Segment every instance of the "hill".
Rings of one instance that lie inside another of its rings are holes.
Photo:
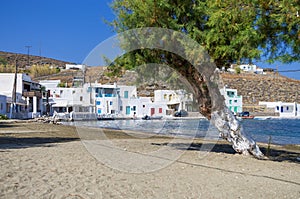
[[[4,59],[8,65],[15,65],[15,61],[17,60],[18,66],[20,68],[25,68],[28,64],[28,55],[24,54],[15,53],[0,51],[0,58]],[[39,56],[29,55],[29,61],[30,65],[36,65],[34,64],[44,65],[46,64],[51,65],[57,67],[65,67],[65,64],[71,64],[71,62],[62,61],[50,58]]]

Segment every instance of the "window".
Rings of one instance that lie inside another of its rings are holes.
[[[279,111],[279,106],[276,106],[276,110]]]
[[[136,111],[136,106],[133,106],[132,110],[135,111]]]
[[[114,102],[110,101],[110,105],[113,105],[113,103]]]
[[[234,103],[237,103],[237,100],[234,100]]]
[[[80,97],[80,101],[83,101],[83,97],[81,95]]]
[[[120,111],[123,111],[123,106],[120,106]]]
[[[101,102],[100,101],[96,101],[96,105],[101,105]]]
[[[162,108],[159,108],[159,113],[162,113]]]
[[[167,94],[164,94],[164,98],[166,101],[167,98]]]
[[[229,104],[232,104],[232,100],[229,100]]]
[[[98,109],[97,112],[99,114],[101,114],[102,110],[101,112],[101,109]]]
[[[145,105],[143,105],[143,108],[145,108]]]
[[[128,98],[128,91],[124,91],[124,98]]]

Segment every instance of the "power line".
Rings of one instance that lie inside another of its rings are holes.
[[[26,49],[27,47],[27,52],[28,60],[28,64],[27,62],[28,68],[30,66],[29,55],[29,49],[33,46],[25,46]]]

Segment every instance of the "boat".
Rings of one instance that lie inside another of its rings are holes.
[[[248,115],[250,116],[243,116],[240,118],[245,119],[254,119],[254,116],[252,115]]]
[[[110,114],[104,114],[100,115],[97,115],[97,120],[115,120],[115,116]]]
[[[162,116],[150,116],[146,115],[142,117],[142,120],[157,120],[162,119]]]

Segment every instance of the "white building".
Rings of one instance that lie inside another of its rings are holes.
[[[226,70],[229,72],[233,72],[234,74],[235,70],[235,67],[239,67],[242,71],[247,72],[249,72],[259,74],[265,74],[262,68],[260,68],[257,66],[253,64],[244,64],[238,65],[232,64],[229,69]]]
[[[85,71],[86,69],[86,65],[74,64],[66,64],[66,69],[72,69]]]
[[[78,88],[71,88],[59,87],[60,80],[43,80],[45,81],[40,81],[40,84],[45,87],[45,88],[48,92],[49,89],[49,96],[48,102],[51,106],[50,111],[50,115],[52,115],[54,111],[60,113],[81,112],[88,112],[92,113],[94,111],[93,108],[93,99],[91,95],[88,91],[88,84],[85,84],[84,87]],[[44,101],[45,103],[45,98]]]
[[[158,90],[154,91],[154,103],[167,105],[166,112],[165,114],[168,115],[172,115],[174,112],[182,110],[191,111],[192,107],[193,99],[193,95],[189,93],[188,93],[184,90],[175,90],[177,91],[171,90]]]
[[[295,103],[290,103],[282,102],[278,101],[280,102],[259,102],[259,105],[264,105],[268,108],[274,108],[274,112],[279,113],[280,118],[281,117],[291,118],[296,117],[300,117],[300,104]]]
[[[95,114],[99,116],[106,115],[115,115],[121,117],[142,117],[146,115],[153,116],[161,116],[172,115],[175,111],[182,110],[189,110],[193,101],[191,94],[188,94],[182,90],[177,91],[165,90],[157,90],[154,94],[154,98],[148,97],[137,97],[137,90],[135,86],[127,86],[114,84],[112,85],[104,85],[97,83],[86,83],[80,88],[64,88],[58,87],[59,81],[50,80],[40,82],[49,92],[48,104],[52,105],[50,113],[52,115],[55,111],[59,113],[65,113],[67,114],[72,112],[76,115],[81,112]]]
[[[16,79],[16,88],[15,93],[16,97],[14,102],[13,95],[15,75],[14,73],[0,73],[0,85],[6,85],[0,87],[0,92],[7,97],[6,106],[6,112],[8,113],[8,117],[11,118],[23,119],[39,117],[41,115],[42,107],[42,100],[41,85],[36,82],[32,81],[30,77],[26,74],[22,74],[18,73]]]
[[[237,92],[237,89],[232,89],[228,88],[225,86],[224,88],[220,90],[221,94],[223,95],[225,99],[225,103],[226,105],[232,112],[237,113],[238,113],[242,112],[243,108],[242,96],[239,96]]]

